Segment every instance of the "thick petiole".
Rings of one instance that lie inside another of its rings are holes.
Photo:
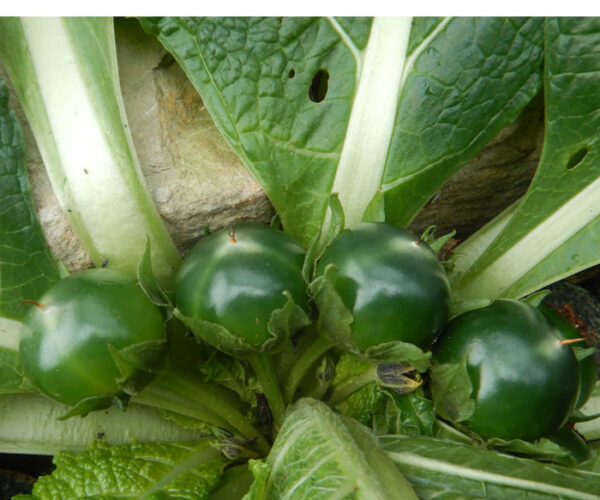
[[[330,349],[335,346],[333,341],[317,336],[314,341],[310,344],[301,352],[288,376],[284,389],[284,397],[286,402],[292,402],[295,394],[301,382],[311,367]]]
[[[203,380],[199,375],[172,367],[159,375],[149,386],[135,396],[132,400],[138,403],[161,408],[198,419],[217,426],[234,433],[237,432],[249,441],[255,443],[257,450],[267,455],[270,447],[263,435],[248,421],[241,411],[241,402],[234,393],[223,387]]]
[[[275,370],[273,357],[268,355],[256,353],[248,356],[247,358],[253,369],[262,388],[270,408],[273,419],[273,427],[276,434],[281,427],[285,412],[285,406],[276,370]]]

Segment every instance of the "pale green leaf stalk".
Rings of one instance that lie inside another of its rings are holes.
[[[356,92],[344,142],[334,180],[332,192],[337,193],[344,209],[346,227],[351,227],[361,222],[370,203],[377,193],[381,185],[386,159],[392,135],[397,106],[406,76],[405,68],[407,61],[406,55],[411,27],[411,18],[407,17],[374,18],[367,45],[363,51],[351,45],[352,41],[347,41],[356,60]],[[343,38],[343,31],[333,17],[328,19]],[[328,225],[328,217],[324,224]]]
[[[197,439],[203,435],[201,431],[187,430],[164,418],[157,409],[130,404],[126,412],[114,407],[101,412],[94,412],[83,418],[74,418],[67,420],[58,420],[69,408],[40,395],[30,394],[0,395],[0,453],[19,453],[52,455],[62,450],[81,451],[92,441],[100,439],[110,444],[119,444],[128,443],[133,439],[139,441],[184,441]]]
[[[156,275],[165,285],[170,286],[173,272],[180,258],[147,190],[128,127],[118,79],[113,23],[111,18],[1,18],[0,55],[20,99],[34,134],[56,195],[82,242],[97,266],[107,262],[109,266],[135,276],[136,266],[144,251],[145,241],[149,238]]]

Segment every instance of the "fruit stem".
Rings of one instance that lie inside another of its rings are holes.
[[[564,339],[559,342],[561,346],[562,345],[566,345],[579,342],[585,341],[585,339],[583,338],[573,338],[569,339]]]

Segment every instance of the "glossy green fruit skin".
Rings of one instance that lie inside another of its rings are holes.
[[[183,261],[176,275],[175,304],[184,315],[222,325],[253,347],[260,347],[270,336],[267,326],[272,312],[284,306],[287,300],[283,292],[288,291],[297,305],[307,310],[306,284],[302,274],[305,252],[297,242],[283,232],[265,225],[245,223],[237,225],[232,229],[223,229],[202,238]]]
[[[68,405],[75,405],[83,399],[94,396],[115,395],[120,393],[115,380],[121,375],[109,351],[108,344],[120,349],[149,340],[161,340],[165,339],[163,314],[152,304],[133,280],[119,272],[107,269],[92,269],[71,275],[57,283],[43,295],[39,301],[41,308],[33,307],[25,320],[26,332],[19,349],[24,373],[38,390],[52,399]]]
[[[474,432],[484,438],[494,438],[533,440],[551,434],[564,424],[573,408],[579,391],[579,374],[577,361],[570,346],[559,344],[565,338],[546,316],[535,308],[516,300],[498,299],[490,306],[464,314],[450,322],[444,333],[433,346],[433,359],[439,363],[459,362],[466,357],[467,369],[473,385],[473,396],[476,402],[474,414],[465,424]]]
[[[383,223],[361,223],[353,228],[342,231],[326,250],[319,261],[316,273],[321,274],[330,263],[340,272],[335,287],[346,307],[351,310],[354,318],[352,325],[352,339],[361,351],[378,344],[394,341],[402,341],[426,348],[442,330],[448,318],[449,300],[449,283],[444,269],[432,250],[407,230]]]
[[[580,388],[575,405],[576,410],[580,408],[587,402],[593,391],[598,377],[595,366],[593,356],[589,356],[579,361],[580,381]],[[542,304],[538,307],[558,328],[566,339],[582,338],[581,334],[567,319],[558,312],[548,306]],[[584,342],[573,344],[584,348],[588,345]]]

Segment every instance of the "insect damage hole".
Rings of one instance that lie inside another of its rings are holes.
[[[588,151],[587,147],[583,147],[574,153],[569,159],[566,166],[567,170],[571,170],[581,163],[587,155]]]
[[[314,74],[309,90],[308,94],[310,100],[317,103],[322,102],[325,98],[328,90],[328,86],[329,74],[326,70],[320,69]]]

